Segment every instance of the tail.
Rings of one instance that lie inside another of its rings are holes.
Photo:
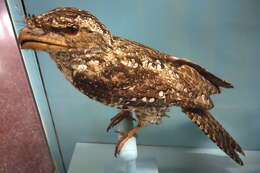
[[[242,161],[237,153],[238,152],[245,156],[245,154],[242,150],[240,146],[236,142],[217,120],[216,121],[212,115],[211,115],[209,111],[199,109],[191,108],[182,108],[182,110],[193,122],[197,124],[197,125],[213,142],[217,144],[218,147],[222,150],[236,162],[242,166],[243,162]]]

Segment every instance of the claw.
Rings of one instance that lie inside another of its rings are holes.
[[[144,126],[142,124],[138,124],[137,126],[132,129],[127,133],[123,133],[119,131],[114,131],[118,133],[122,136],[117,143],[115,149],[114,156],[117,157],[121,150],[123,146],[126,142],[127,140],[136,135],[137,131]]]
[[[129,117],[130,118],[133,120],[134,119],[135,121],[135,119],[131,117],[133,116],[131,116],[129,111],[122,111],[120,112],[112,118],[111,117],[111,121],[109,125],[106,130],[108,132],[111,128],[115,126],[119,123],[124,119]]]
[[[116,145],[114,155],[116,158],[118,156],[122,148],[125,143],[129,138],[126,134],[125,136],[123,136],[121,137]]]

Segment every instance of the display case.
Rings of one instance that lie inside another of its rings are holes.
[[[114,35],[138,42],[165,53],[179,57],[185,57],[205,67],[211,72],[234,84],[234,89],[223,89],[221,94],[212,96],[215,106],[211,112],[214,116],[236,140],[246,153],[246,157],[241,157],[245,164],[242,168],[230,159],[220,150],[182,112],[179,107],[170,107],[169,117],[163,118],[161,125],[150,125],[139,131],[136,139],[138,155],[137,163],[138,167],[146,167],[161,173],[172,172],[180,173],[189,172],[251,172],[260,172],[260,132],[260,105],[258,100],[260,96],[259,68],[260,62],[258,55],[260,41],[259,0],[232,0],[228,1],[222,0],[207,1],[203,0],[194,1],[190,0],[181,1],[173,0],[157,1],[153,0],[111,1],[102,0],[96,1],[83,0],[71,1],[59,0],[55,1],[47,0],[43,1],[27,0],[6,0],[13,22],[14,29],[18,36],[20,29],[25,26],[24,20],[26,15],[37,15],[59,7],[74,7],[89,11],[101,21]],[[87,97],[70,84],[59,70],[54,62],[46,52],[41,51],[21,50],[23,59],[37,106],[57,172],[81,173],[86,172],[113,172],[113,168],[120,167],[121,161],[113,156],[114,146],[118,139],[118,134],[112,131],[107,134],[106,129],[111,119],[119,110],[102,104]]]

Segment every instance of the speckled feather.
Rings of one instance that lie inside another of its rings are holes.
[[[211,115],[208,110],[214,107],[209,95],[220,93],[220,87],[233,88],[231,84],[217,77],[202,67],[189,60],[168,55],[133,41],[128,40],[111,35],[110,31],[102,24],[90,13],[79,9],[71,8],[59,8],[32,18],[27,18],[27,24],[30,28],[29,33],[34,34],[37,32],[47,34],[45,40],[54,45],[54,39],[60,40],[61,44],[66,46],[53,49],[41,49],[49,52],[51,56],[65,76],[76,88],[89,97],[107,105],[136,113],[139,122],[143,124],[159,124],[162,117],[164,117],[171,106],[178,106],[182,107],[183,111],[193,122],[197,124],[201,130],[226,153],[239,164],[243,165],[243,163],[235,151],[243,153],[240,147],[228,133],[224,129]],[[75,34],[71,35],[65,31],[72,26],[77,26],[80,30]]]

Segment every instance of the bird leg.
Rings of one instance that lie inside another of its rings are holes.
[[[132,128],[129,132],[125,133],[124,133],[117,131],[116,132],[120,133],[122,135],[118,142],[117,143],[115,149],[114,156],[117,157],[117,156],[120,152],[123,146],[126,142],[128,140],[132,137],[136,135],[136,134],[139,129],[144,127],[145,126],[141,123],[139,123],[136,127]]]
[[[113,127],[117,125],[119,123],[124,119],[128,118],[132,120],[136,120],[130,115],[132,114],[128,111],[124,111],[124,110],[122,111],[117,114],[112,118],[108,127],[107,128],[107,132]]]

